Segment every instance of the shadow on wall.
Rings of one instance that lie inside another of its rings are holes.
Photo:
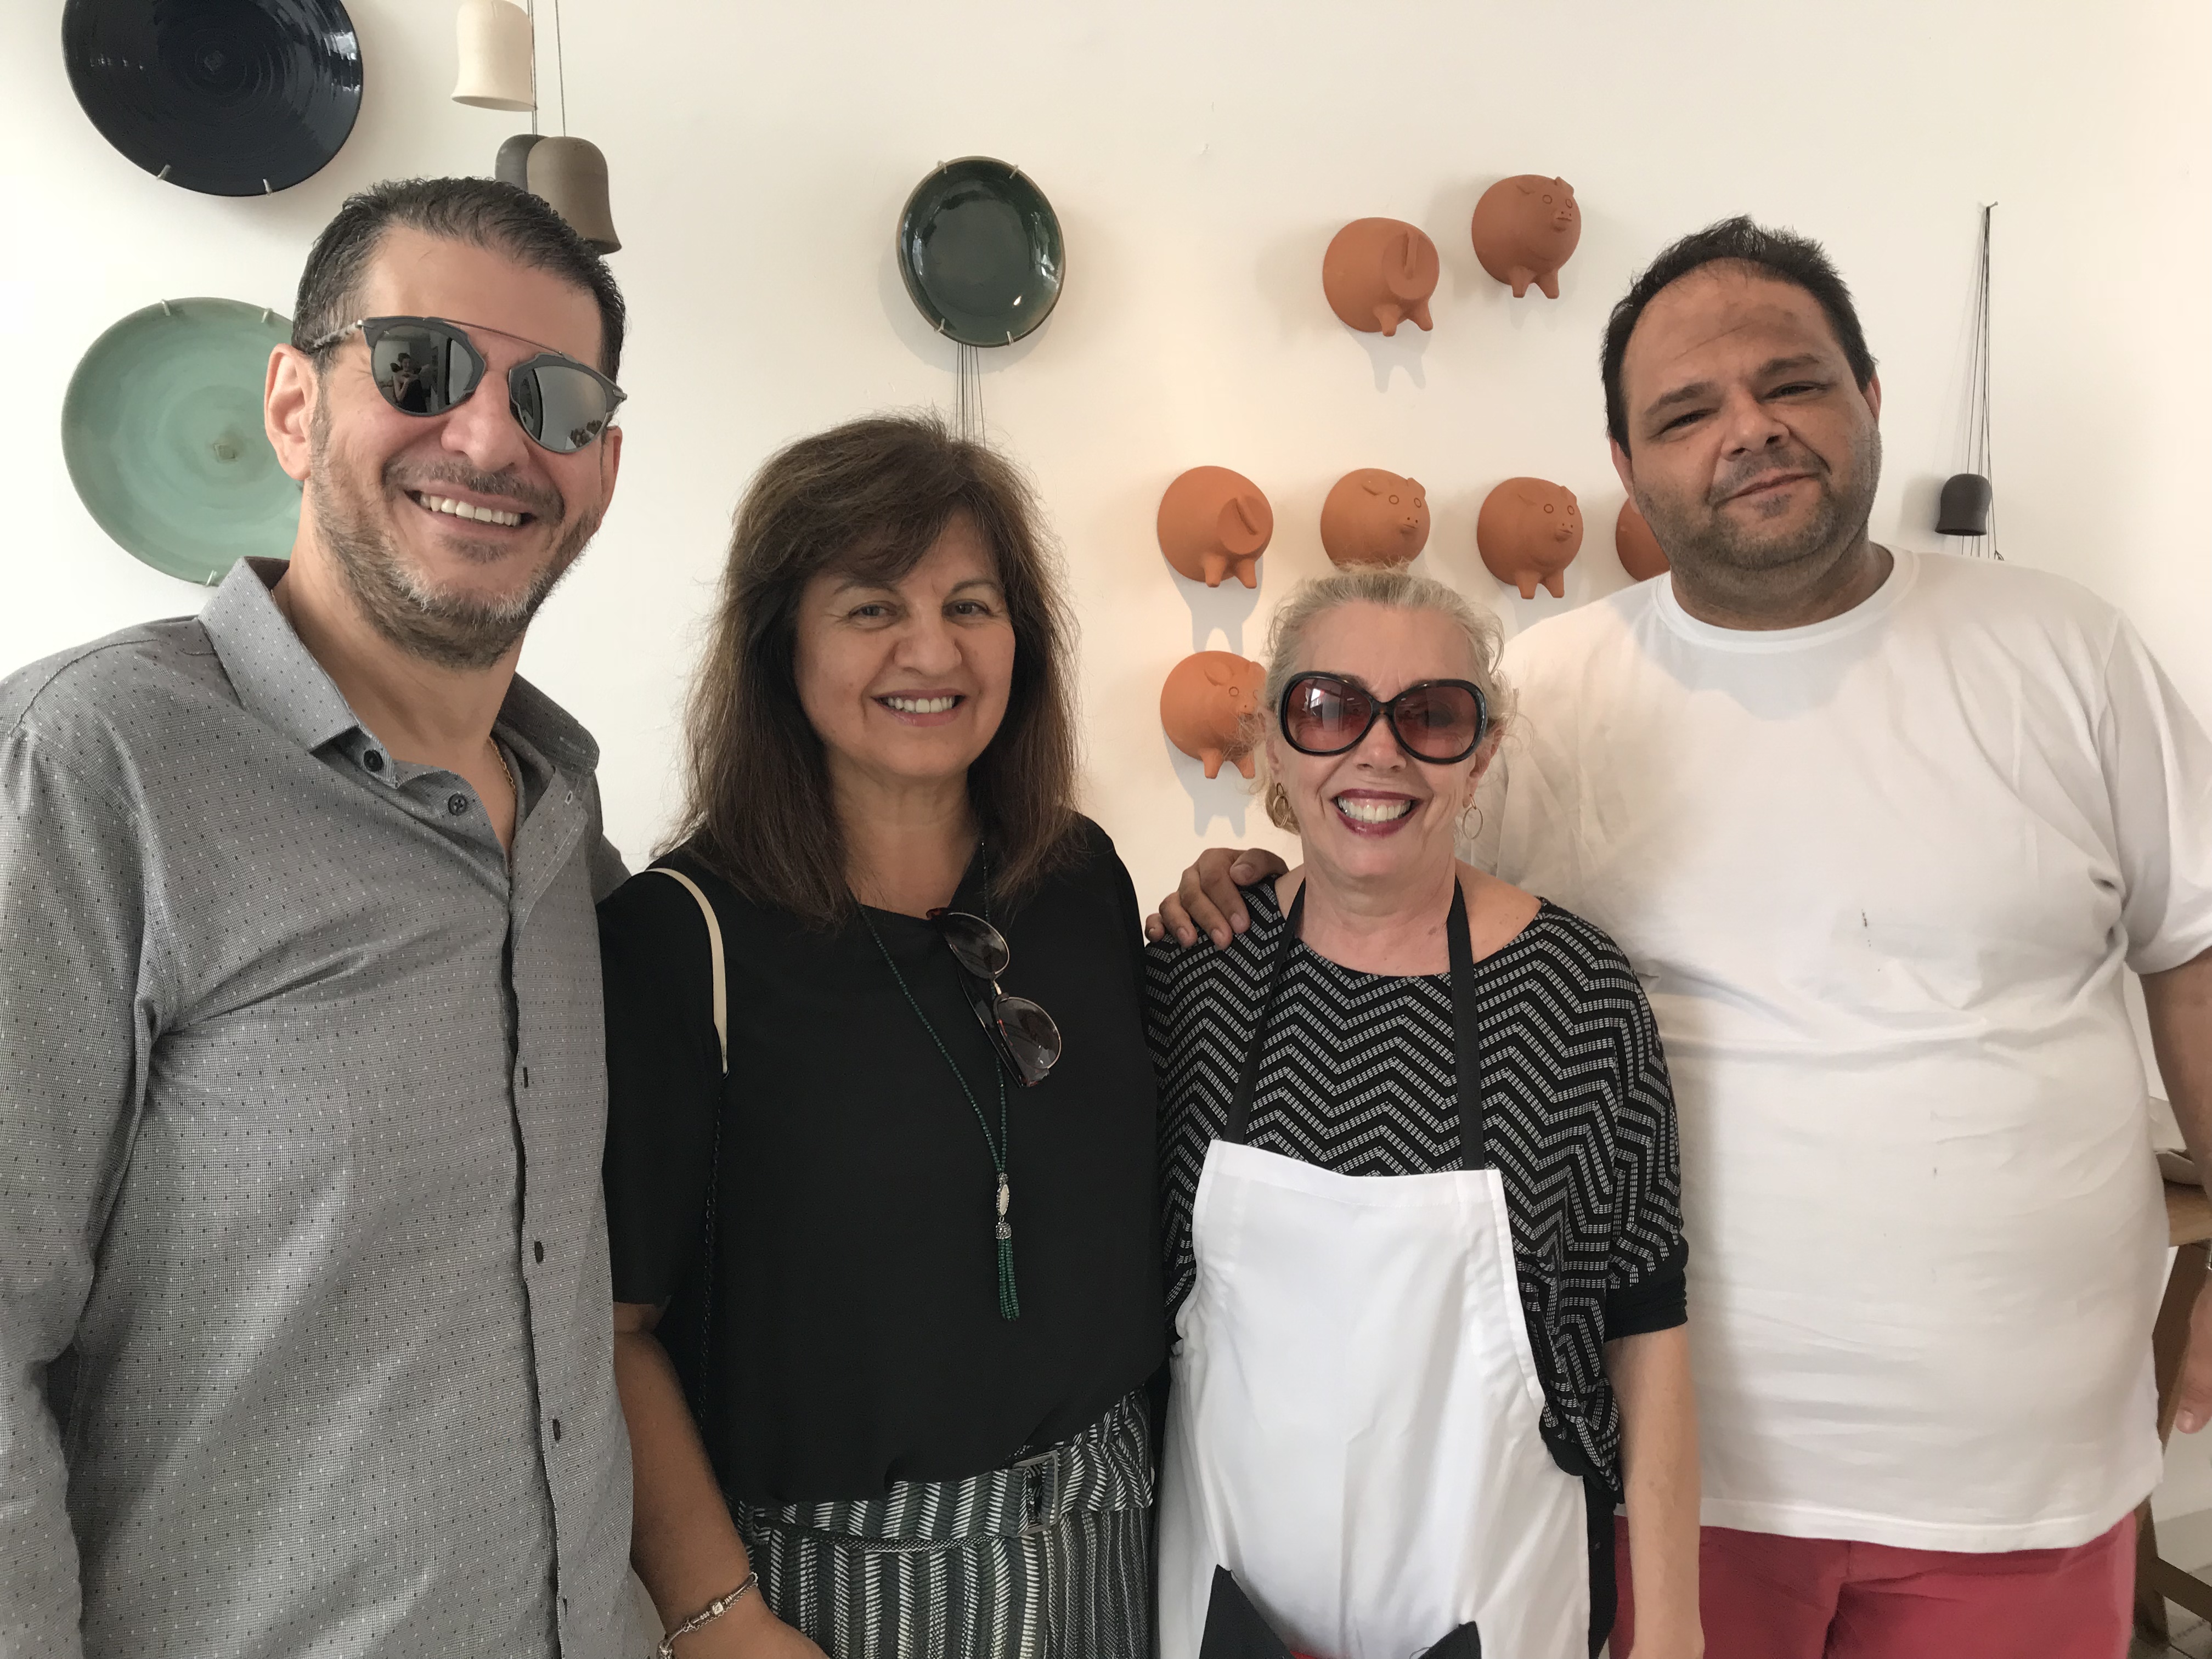
[[[1423,361],[1430,336],[1410,323],[1401,326],[1395,336],[1356,332],[1348,329],[1343,331],[1363,348],[1370,359],[1375,391],[1380,394],[1389,391],[1393,371],[1402,368],[1410,384],[1416,389],[1426,389],[1426,380]]]
[[[1184,754],[1162,732],[1163,749],[1193,805],[1192,834],[1205,838],[1216,820],[1228,820],[1227,834],[1241,845],[1247,834],[1247,816],[1255,801],[1252,782],[1243,778],[1234,763],[1224,764],[1214,779],[1206,778],[1202,762]]]
[[[1231,580],[1212,588],[1170,570],[1166,573],[1190,606],[1192,623],[1189,650],[1195,652],[1216,647],[1245,655],[1243,640],[1245,625],[1255,614],[1259,602],[1259,591]],[[1217,632],[1224,635],[1221,644],[1215,647],[1212,638]]]
[[[1911,475],[1905,480],[1899,499],[1898,541],[1924,550],[1933,549],[1948,551],[1972,550],[1974,544],[1968,539],[1945,537],[1936,532],[1941,495],[1945,478],[1931,472]]]

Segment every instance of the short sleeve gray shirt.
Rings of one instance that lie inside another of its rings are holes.
[[[611,1659],[623,1642],[630,1492],[627,1442],[611,1377],[609,1273],[599,1173],[605,1111],[594,900],[620,873],[602,834],[589,736],[519,679],[495,728],[525,796],[509,863],[471,787],[452,773],[395,762],[295,635],[267,591],[283,567],[240,562],[200,617],[149,624],[49,659],[0,681],[0,1654],[175,1659],[449,1659],[465,1654]]]

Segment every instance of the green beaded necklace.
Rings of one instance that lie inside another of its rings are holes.
[[[995,1224],[1000,1311],[1002,1320],[1012,1321],[1020,1318],[1012,1252],[1012,1230],[1008,1217],[1012,1196],[1006,1164],[1008,1140],[1007,1096],[1004,1070],[994,1049],[991,1061],[998,1081],[999,1129],[994,1139],[989,1122],[966,1079],[921,1008],[863,906],[860,915],[906,1000],[957,1083],[982,1131],[990,1154],[995,1179]],[[984,920],[989,921],[989,881],[987,854],[982,855]]]

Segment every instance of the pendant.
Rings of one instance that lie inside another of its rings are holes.
[[[1003,1173],[998,1176],[996,1196],[997,1220],[994,1233],[995,1237],[1001,1241],[1010,1240],[1013,1233],[1007,1218],[1011,1200],[1010,1182]]]

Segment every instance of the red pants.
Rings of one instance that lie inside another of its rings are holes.
[[[1699,1540],[1700,1607],[1707,1659],[2123,1659],[2130,1645],[2136,1524],[2132,1515],[2099,1538],[2079,1547],[1984,1554],[1930,1551],[1705,1528]],[[1632,1574],[1626,1520],[1616,1520],[1619,1611],[1610,1651],[1619,1659],[1632,1653],[1634,1622]]]

